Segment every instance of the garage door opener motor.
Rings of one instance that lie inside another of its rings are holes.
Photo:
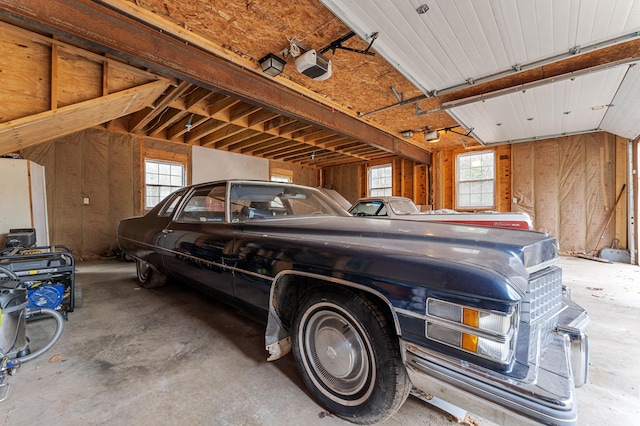
[[[28,291],[26,286],[14,272],[0,265],[0,402],[4,401],[8,395],[9,383],[4,381],[7,375],[13,375],[20,365],[36,358],[52,347],[60,337],[64,326],[64,317],[58,311],[48,308],[29,309]],[[44,346],[32,352],[29,346],[29,340],[26,334],[26,321],[33,316],[50,316],[56,321],[56,329],[54,334]]]

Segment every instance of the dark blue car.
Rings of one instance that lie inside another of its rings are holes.
[[[146,215],[121,221],[117,230],[121,250],[136,259],[138,277],[142,287],[158,287],[171,277],[197,287],[259,315],[266,323],[265,339],[270,361],[292,352],[308,389],[326,409],[345,419],[362,424],[382,421],[392,415],[411,393],[428,401],[445,401],[498,422],[526,421],[568,425],[577,423],[575,387],[586,382],[588,365],[587,338],[583,331],[589,321],[586,312],[570,300],[570,293],[562,284],[555,238],[543,233],[450,224],[352,217],[323,192],[313,188],[276,182],[224,181],[186,187],[172,194]]]

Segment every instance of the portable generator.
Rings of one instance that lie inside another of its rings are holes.
[[[27,301],[29,309],[44,308],[58,310],[66,320],[69,314],[78,305],[76,301],[78,294],[75,283],[75,263],[70,249],[65,246],[56,246],[30,247],[17,247],[0,250],[0,265],[15,273],[27,290]]]

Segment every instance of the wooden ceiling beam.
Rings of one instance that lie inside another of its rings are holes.
[[[271,152],[289,147],[297,146],[295,143],[285,139],[278,138],[277,140],[274,140],[275,143],[268,144],[261,148],[253,151],[252,155],[263,157],[267,156]]]
[[[223,121],[212,119],[207,118],[202,124],[194,128],[189,132],[185,136],[185,142],[191,143],[208,135],[222,128],[228,124]]]
[[[263,124],[279,115],[278,113],[264,109],[260,109],[260,110],[253,113],[249,116],[248,127],[252,128],[257,127],[262,131],[264,127]]]
[[[295,119],[286,116],[280,115],[265,122],[263,131],[267,132],[271,132],[278,131],[278,134],[280,128],[292,123],[295,122]]]
[[[258,71],[259,67],[255,64],[252,70],[211,53],[216,50],[206,39],[168,20],[163,20],[129,2],[118,2],[110,4],[88,0],[78,0],[71,2],[64,0],[0,0],[0,16],[4,20],[70,39],[96,50],[116,56],[144,68],[149,68],[173,77],[236,96],[243,100],[317,126],[375,146],[385,151],[422,163],[431,163],[431,156],[429,152],[380,129],[348,112],[330,108],[314,99],[278,83],[277,79],[268,78]],[[140,19],[142,15],[152,23]],[[141,122],[133,122],[138,129]],[[160,32],[157,23],[161,23]]]
[[[146,108],[134,114],[130,120],[129,125],[129,132],[134,133],[139,133],[149,124],[163,113],[168,106],[177,98],[181,96],[191,85],[190,83],[183,81],[176,86],[169,88],[163,95],[159,97],[151,108]]]
[[[302,153],[310,153],[319,149],[316,147],[305,145],[300,145],[294,148],[291,148],[274,152],[271,155],[274,160],[279,160],[296,155],[300,155]]]
[[[335,133],[330,132],[325,130],[320,130],[322,131],[312,133],[308,135],[303,138],[305,142],[310,143],[323,139],[323,138],[335,136]]]
[[[187,110],[193,107],[200,102],[208,98],[212,93],[209,89],[198,87],[196,89],[188,93],[185,97],[185,106]]]
[[[257,151],[271,146],[278,143],[285,141],[284,139],[276,135],[264,134],[263,135],[271,136],[272,137],[257,144],[252,144],[251,146],[241,149],[240,153],[249,155],[253,155],[253,153]]]
[[[170,126],[171,126],[182,117],[183,117],[186,111],[179,110],[172,108],[167,108],[163,114],[159,116],[156,123],[151,124],[150,128],[147,133],[148,135],[153,136],[158,134]]]
[[[299,131],[312,127],[312,125],[303,122],[297,121],[296,122],[286,125],[280,128],[280,135],[284,137],[285,135],[289,135],[293,140],[293,134]]]
[[[268,141],[278,138],[278,136],[262,133],[261,133],[252,137],[241,142],[235,143],[229,147],[229,151],[236,152],[241,152],[244,150],[249,150],[259,144]]]
[[[261,109],[260,107],[246,103],[242,102],[235,105],[231,108],[230,113],[230,122],[234,123],[238,123],[243,122],[245,127],[248,127],[248,117],[253,113]]]
[[[136,87],[100,97],[21,118],[0,123],[0,154],[16,152],[29,146],[35,145],[53,139],[71,134],[87,128],[99,125],[139,110],[152,103],[170,85],[170,81],[163,79],[158,81],[147,83]]]
[[[266,157],[268,157],[273,159],[282,158],[289,155],[306,150],[313,150],[318,148],[302,144],[298,144],[290,142],[279,147],[275,147],[271,150],[263,154]]]
[[[320,132],[323,132],[325,130],[320,129],[315,126],[311,126],[311,127],[303,129],[297,131],[292,134],[292,138],[298,140],[302,141],[306,141],[307,137],[311,137],[316,134]]]
[[[190,132],[202,124],[206,122],[211,119],[209,117],[193,114],[188,115],[190,116],[184,116],[181,120],[174,124],[167,130],[166,137],[169,140],[173,140]],[[192,126],[186,126],[190,122]]]
[[[227,96],[225,98],[217,102],[210,107],[209,112],[210,117],[223,121],[227,122],[231,122],[231,108],[235,105],[241,102],[239,99]]]
[[[352,139],[345,138],[338,135],[333,136],[328,138],[323,138],[322,140],[316,141],[315,145],[323,147],[336,147],[347,142],[358,143]]]
[[[200,144],[202,146],[207,146],[214,145],[220,141],[226,138],[230,137],[239,133],[246,129],[243,127],[228,123],[224,123],[226,124],[213,132],[202,138],[201,137]]]
[[[256,131],[251,129],[245,129],[231,136],[225,138],[215,143],[215,149],[225,150],[229,150],[229,146],[249,139],[256,135]]]
[[[320,169],[320,168],[336,166],[341,165],[348,165],[353,164],[364,163],[363,160],[356,159],[349,157],[345,157],[340,159],[331,159],[327,161],[320,160],[295,162],[294,164],[305,167],[314,167]]]
[[[338,153],[323,151],[316,151],[314,155],[308,154],[299,156],[292,158],[288,161],[292,162],[296,162],[300,164],[306,165],[323,160],[323,161],[340,159],[346,157],[342,154]]]

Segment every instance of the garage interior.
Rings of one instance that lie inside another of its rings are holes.
[[[285,177],[296,183],[334,189],[350,202],[369,195],[369,170],[390,164],[392,194],[411,198],[421,209],[459,209],[456,158],[467,153],[493,152],[495,160],[493,211],[529,213],[536,229],[558,237],[566,281],[575,282],[574,296],[591,314],[592,382],[578,390],[581,424],[623,424],[637,418],[639,371],[623,371],[638,355],[638,332],[629,326],[638,315],[638,162],[640,126],[640,1],[507,2],[375,2],[371,7],[332,0],[163,2],[154,0],[64,1],[25,0],[18,2],[0,0],[0,154],[1,198],[5,201],[19,192],[29,199],[35,192],[12,183],[17,174],[10,162],[27,160],[31,176],[42,166],[46,223],[46,242],[70,247],[78,261],[78,279],[85,293],[85,306],[73,313],[54,359],[40,359],[22,369],[3,408],[7,424],[51,423],[92,424],[139,423],[172,424],[185,418],[198,424],[296,424],[298,400],[307,424],[345,423],[323,412],[306,393],[290,359],[266,364],[260,327],[237,318],[225,329],[232,312],[212,300],[198,301],[196,294],[173,285],[154,295],[152,310],[135,289],[135,266],[117,260],[115,230],[119,220],[148,211],[145,195],[145,159],[183,164],[186,184],[224,178]],[[169,309],[175,317],[205,328],[196,339],[223,340],[224,346],[197,347],[195,359],[208,365],[207,353],[220,357],[201,380],[180,365],[187,343],[177,339],[163,347],[161,325],[138,320],[112,299],[130,298],[133,312]],[[330,77],[317,81],[296,70],[295,49],[322,51],[332,64]],[[413,399],[393,420],[397,423],[451,424],[451,418]],[[33,228],[37,213],[21,214],[3,200],[0,248],[10,228]],[[629,253],[629,262],[610,264],[571,257],[609,246]],[[260,61],[270,54],[285,64],[281,74],[273,76],[264,73]],[[224,387],[238,378],[228,398],[216,392],[219,408],[207,400],[206,386]],[[43,407],[28,407],[29,396],[48,388]],[[97,407],[76,400],[97,389]],[[137,393],[125,389],[137,381],[150,387]],[[128,330],[91,332],[102,327],[117,328],[125,322]],[[211,313],[196,314],[188,305],[196,304]],[[85,392],[68,392],[74,385]],[[475,417],[466,421],[488,424]]]

